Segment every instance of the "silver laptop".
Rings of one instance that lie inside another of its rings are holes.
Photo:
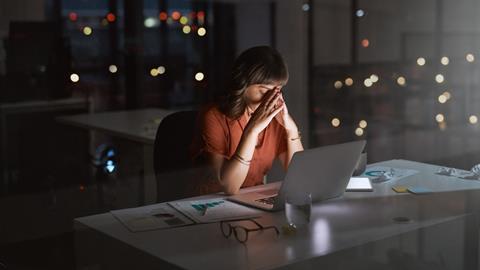
[[[266,210],[274,211],[283,209],[285,196],[289,194],[294,194],[302,192],[307,192],[311,193],[312,201],[316,202],[341,196],[344,192],[356,165],[360,155],[366,144],[366,140],[361,140],[342,144],[333,145],[310,149],[295,153],[290,164],[284,180],[279,187],[265,190],[246,193],[228,197],[229,200],[246,205]]]

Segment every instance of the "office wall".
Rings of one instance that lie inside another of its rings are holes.
[[[269,2],[265,1],[255,2],[251,1],[243,4],[241,3],[236,5],[235,15],[237,24],[236,29],[237,36],[236,53],[237,55],[246,49],[254,46],[263,45],[271,45],[271,31],[270,8]]]
[[[346,64],[350,63],[351,56],[350,52],[351,48],[351,35],[350,0],[313,0],[314,5],[312,10],[314,15],[313,22],[314,26],[313,33],[313,48],[314,65],[341,64]]]

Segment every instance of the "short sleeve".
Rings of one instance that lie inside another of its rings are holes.
[[[218,154],[223,156],[227,156],[227,131],[225,125],[225,120],[222,116],[217,110],[213,108],[207,111],[206,111],[203,117],[202,122],[201,128],[202,152],[206,152]]]

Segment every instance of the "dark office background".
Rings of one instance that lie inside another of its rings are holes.
[[[400,158],[466,169],[480,162],[479,122],[480,110],[479,78],[480,38],[479,2],[474,0],[345,0],[263,1],[119,0],[0,0],[0,140],[1,144],[0,183],[0,270],[5,263],[11,269],[70,269],[74,267],[73,218],[141,204],[134,190],[142,173],[143,156],[140,145],[100,133],[62,125],[55,120],[58,116],[156,107],[171,110],[197,109],[203,104],[213,101],[223,93],[231,63],[241,51],[254,45],[269,45],[281,51],[289,65],[291,78],[285,90],[286,101],[303,134],[304,144],[313,147],[360,139],[368,139],[367,151],[369,163]],[[106,147],[112,147],[118,156],[114,174],[101,173],[94,160]]]

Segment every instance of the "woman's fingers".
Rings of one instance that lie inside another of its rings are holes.
[[[279,93],[276,93],[274,97],[270,102],[271,103],[267,104],[266,111],[269,112],[275,109],[276,109],[280,96]]]
[[[281,105],[277,107],[272,111],[269,114],[269,118],[270,116],[273,120],[273,116],[274,117],[280,112],[284,109],[285,104],[283,102]]]
[[[264,105],[266,109],[267,108],[270,107],[270,106],[272,103],[277,97],[279,93],[279,92],[275,90],[272,90],[268,92],[269,95],[270,93],[270,95],[266,97]]]

